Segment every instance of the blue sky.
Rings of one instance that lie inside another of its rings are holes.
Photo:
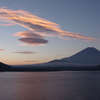
[[[100,50],[100,20],[100,1],[98,0],[24,0],[8,0],[6,1],[0,1],[0,53],[0,61],[10,65],[30,64],[41,63],[47,62],[54,59],[59,59],[70,56],[85,48],[90,47],[94,47]]]

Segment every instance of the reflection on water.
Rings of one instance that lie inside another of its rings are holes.
[[[0,100],[100,100],[100,72],[98,71],[83,71],[85,72],[79,71],[65,71],[61,72],[1,72],[0,75]]]

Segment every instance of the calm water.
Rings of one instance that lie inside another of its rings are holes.
[[[0,100],[100,100],[100,72],[98,71],[93,71],[95,72],[89,71],[84,71],[86,72],[78,71],[65,71],[63,72],[1,72],[0,75]]]

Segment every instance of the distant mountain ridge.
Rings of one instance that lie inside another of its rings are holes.
[[[85,49],[84,49],[81,51],[70,57],[63,58],[59,60],[54,60],[47,63],[53,63],[51,64],[56,63],[63,63],[61,64],[66,63],[79,64],[93,64],[97,65],[100,64],[100,51],[93,47],[89,47]]]
[[[60,59],[56,59],[45,63],[35,64],[30,65],[26,65],[12,66],[14,69],[12,70],[17,71],[56,71],[71,70],[77,70],[75,71],[79,70],[83,70],[81,71],[85,70],[85,71],[89,70],[93,71],[96,70],[100,70],[100,67],[95,67],[98,65],[100,65],[100,51],[93,47],[89,47],[85,49],[84,49],[81,51],[73,55],[74,56],[67,57]]]
[[[77,53],[70,57],[66,57],[61,59],[57,59],[50,61],[46,63],[36,64],[28,65],[14,66],[16,67],[12,66],[13,67],[13,71],[96,71],[100,70],[100,55],[100,51],[93,47],[87,47],[89,48],[84,49],[81,51]],[[99,66],[97,66],[98,64]]]

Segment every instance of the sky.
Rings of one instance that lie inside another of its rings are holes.
[[[56,59],[60,59],[65,57],[69,57],[78,52],[88,47],[94,47],[99,50],[100,50],[100,0],[6,0],[8,1],[2,0],[4,1],[0,1],[0,61],[7,64],[12,65],[19,65],[32,64],[43,63]]]

